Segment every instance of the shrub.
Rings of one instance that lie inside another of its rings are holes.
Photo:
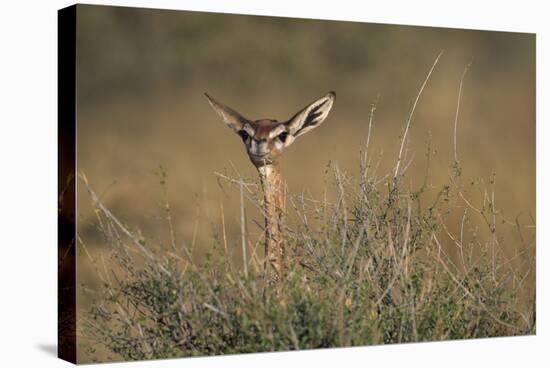
[[[112,250],[118,266],[109,271],[97,269],[103,284],[88,315],[82,318],[82,334],[88,338],[90,355],[98,344],[127,360],[319,348],[532,334],[535,330],[534,297],[519,297],[526,284],[533,281],[534,273],[530,268],[523,274],[504,256],[497,232],[503,227],[522,231],[521,226],[502,217],[495,207],[492,189],[481,181],[465,184],[481,188],[482,198],[475,204],[464,189],[463,170],[457,159],[451,164],[449,182],[436,189],[436,195],[429,196],[426,184],[413,191],[403,184],[407,168],[401,169],[403,143],[397,159],[395,170],[378,178],[375,164],[367,152],[374,110],[372,106],[366,150],[361,153],[359,178],[352,178],[343,173],[335,163],[327,171],[333,178],[335,201],[317,200],[287,193],[287,213],[292,212],[300,221],[296,227],[286,227],[288,275],[273,286],[265,276],[262,255],[254,245],[248,247],[249,256],[236,263],[227,250],[226,240],[215,239],[213,249],[204,262],[195,261],[189,249],[173,242],[168,246],[150,244],[138,233],[131,231],[103,205],[82,174],[81,179],[90,193],[106,243]],[[223,175],[228,184],[246,186],[247,199],[262,207],[259,188]],[[531,264],[534,242],[513,244],[519,252],[515,258]],[[456,214],[462,219],[459,234],[453,234],[447,227],[448,220]],[[166,204],[166,217],[172,233],[170,208]],[[412,115],[412,111],[401,143],[405,142]],[[480,218],[486,229],[472,226]]]

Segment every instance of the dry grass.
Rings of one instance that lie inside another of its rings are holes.
[[[407,154],[407,134],[403,135],[395,166],[387,173],[378,173],[379,159],[369,149],[376,105],[372,105],[366,143],[360,155],[358,178],[350,177],[333,161],[326,169],[326,191],[335,194],[318,199],[302,194],[286,193],[286,212],[298,220],[295,226],[286,226],[288,275],[277,288],[270,287],[263,273],[262,237],[252,238],[243,220],[239,239],[228,239],[223,218],[222,232],[212,239],[213,249],[203,262],[194,258],[194,244],[180,240],[172,225],[172,212],[164,197],[164,215],[170,240],[164,244],[151,242],[138,231],[120,221],[102,202],[83,175],[79,178],[89,192],[97,218],[97,225],[111,254],[108,268],[104,258],[88,257],[102,283],[98,290],[85,290],[94,301],[93,308],[80,319],[81,335],[86,338],[88,355],[93,361],[98,346],[110,352],[108,359],[144,359],[395,343],[535,334],[534,292],[524,286],[534,284],[534,225],[521,225],[502,216],[495,203],[494,177],[489,182],[464,180],[462,165],[456,159],[450,164],[448,183],[433,188],[429,184],[429,161],[434,151],[428,146],[426,178],[418,188],[407,184],[407,169],[411,161]],[[260,187],[236,175],[219,174],[223,187],[236,187],[241,197],[240,218],[246,218],[245,202],[262,210]],[[515,255],[506,257],[502,249],[516,249]],[[161,185],[167,185],[165,172],[160,171]],[[448,226],[451,218],[460,218],[460,223]],[[413,107],[405,128],[407,133],[412,117]],[[499,237],[501,231],[514,236]],[[80,248],[86,250],[85,242],[79,241]]]

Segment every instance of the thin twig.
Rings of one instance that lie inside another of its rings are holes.
[[[378,95],[374,103],[372,103],[369,118],[369,120],[367,138],[364,151],[365,150],[363,158],[363,165],[362,163],[363,169],[364,179],[368,178],[367,177],[368,167],[368,154],[371,136],[373,123],[374,113],[376,110],[378,101],[380,97],[380,95]]]
[[[222,225],[222,233],[223,239],[224,249],[226,256],[228,253],[228,248],[227,243],[226,230],[223,205],[221,202],[220,204],[221,219]]]
[[[454,125],[454,159],[457,164],[459,162],[458,158],[457,147],[457,128],[459,112],[461,99],[462,90],[464,78],[472,63],[472,61],[470,61],[465,67],[462,74],[460,81],[459,89],[458,94],[456,109]]]
[[[247,261],[246,244],[246,221],[245,217],[244,198],[244,184],[245,183],[241,182],[240,189],[240,213],[241,231],[242,253],[243,258],[244,270],[245,277],[248,277]]]
[[[394,187],[396,184],[395,182],[399,173],[400,163],[401,165],[403,151],[408,133],[411,123],[417,104],[428,81],[439,60],[443,53],[442,50],[435,59],[433,64],[428,73],[419,91],[414,102],[407,121],[406,126],[401,142],[401,144],[397,161],[394,173]]]

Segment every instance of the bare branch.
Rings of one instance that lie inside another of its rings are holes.
[[[406,139],[410,128],[411,123],[417,104],[428,81],[439,60],[443,53],[442,50],[435,59],[433,64],[428,73],[419,91],[413,104],[411,111],[407,120],[405,130],[403,135],[396,165],[394,173],[394,186],[396,185],[395,181],[396,181],[399,173],[400,163],[401,165],[403,151],[405,144]]]

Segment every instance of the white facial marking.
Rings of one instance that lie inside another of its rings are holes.
[[[279,150],[281,150],[284,146],[284,145],[281,141],[277,139],[277,140],[274,141],[275,147]]]
[[[272,130],[269,134],[269,138],[272,139],[280,134],[285,131],[285,127],[283,125],[279,125],[279,126]]]
[[[251,153],[255,154],[257,150],[257,143],[254,139],[250,139],[250,149]]]
[[[254,136],[255,132],[255,131],[250,124],[246,123],[243,127],[243,131],[244,130],[252,137]]]

